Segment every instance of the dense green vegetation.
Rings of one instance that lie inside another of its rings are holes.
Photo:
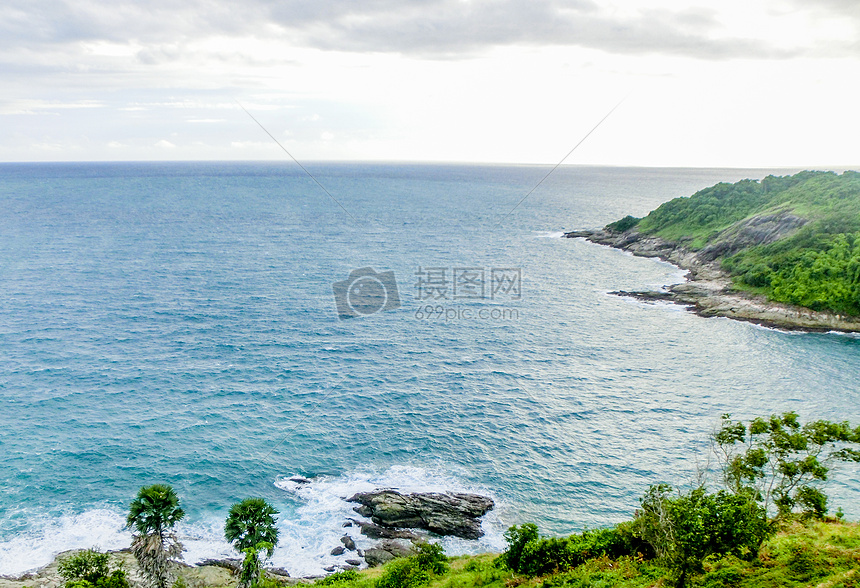
[[[816,234],[813,227],[803,227],[796,235],[769,245],[751,248],[724,260],[723,267],[729,271],[740,285],[758,289],[774,300],[806,307],[816,310],[827,310],[848,315],[860,315],[860,231],[829,234],[823,233]]]
[[[690,578],[687,585],[705,588],[792,588],[820,586],[830,588],[857,588],[860,583],[860,524],[834,521],[813,521],[790,523],[760,546],[757,558],[750,560],[729,555],[709,558],[703,562],[702,573]],[[672,571],[656,559],[648,559],[637,555],[620,557],[598,556],[572,568],[539,576],[526,576],[499,565],[498,557],[492,554],[451,558],[449,571],[431,579],[421,586],[428,588],[612,588],[645,588],[670,586]],[[377,588],[377,581],[398,559],[384,567],[357,572],[341,572],[314,584],[345,588]]]
[[[424,545],[416,556],[393,561],[380,572],[340,572],[316,583],[343,588],[447,588],[532,586],[553,587],[617,586],[734,587],[804,586],[860,586],[860,527],[842,523],[840,514],[826,522],[827,498],[822,487],[833,460],[860,461],[860,427],[852,430],[848,424],[817,421],[801,424],[794,412],[744,422],[733,422],[728,414],[723,417],[722,426],[712,437],[722,460],[721,482],[725,488],[710,493],[703,485],[680,492],[663,483],[648,488],[633,519],[606,529],[586,531],[566,537],[542,537],[533,523],[511,527],[505,535],[509,548],[497,557],[462,558],[433,568],[427,561],[445,562],[439,547],[428,556]],[[775,505],[773,516],[769,516],[768,506]]]
[[[860,315],[860,173],[847,171],[840,175],[830,172],[805,171],[791,176],[769,176],[760,181],[744,180],[733,184],[721,183],[698,192],[691,197],[677,198],[663,204],[644,218],[626,217],[606,227],[624,232],[634,227],[642,233],[655,235],[696,250],[712,247],[739,287],[758,291],[777,301],[850,315]]]

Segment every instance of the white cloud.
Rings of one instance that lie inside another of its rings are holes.
[[[238,106],[237,100],[300,159],[418,159],[555,163],[622,96],[634,89],[632,96],[573,156],[570,162],[680,165],[801,165],[820,158],[848,164],[860,163],[860,154],[850,139],[859,131],[849,73],[858,70],[860,5],[852,0],[765,0],[761,2],[692,0],[679,9],[676,0],[471,0],[319,0],[251,0],[241,5],[220,0],[192,0],[179,4],[164,0],[120,1],[108,5],[102,0],[8,0],[0,27],[0,73],[4,81],[4,128],[0,148],[3,157],[42,158],[45,144],[75,145],[66,155],[94,159],[123,156],[136,159],[255,158],[279,158],[285,155]]]

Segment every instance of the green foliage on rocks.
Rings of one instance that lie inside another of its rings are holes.
[[[613,231],[622,232],[626,231],[632,228],[638,224],[642,219],[629,215],[621,219],[612,223],[610,223],[605,227]]]
[[[816,234],[813,226],[799,230],[798,234],[781,241],[742,251],[724,260],[723,267],[731,272],[740,285],[761,289],[772,299],[817,310],[826,310],[849,315],[860,315],[860,231]]]

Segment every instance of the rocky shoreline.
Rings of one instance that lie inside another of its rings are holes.
[[[343,500],[359,504],[352,510],[369,521],[349,517],[343,524],[344,534],[340,539],[340,544],[332,548],[330,555],[343,558],[339,563],[323,568],[327,572],[379,566],[398,557],[410,556],[414,553],[413,544],[427,539],[430,533],[439,536],[455,536],[467,539],[477,539],[483,535],[480,518],[495,507],[493,499],[475,494],[455,493],[420,493],[404,494],[392,489],[377,489],[371,492],[361,492]],[[204,588],[236,585],[241,560],[237,558],[207,559],[192,565],[174,561],[174,576],[181,577],[189,588]],[[72,550],[58,554],[51,563],[35,571],[13,576],[0,576],[0,588],[60,588],[65,584],[57,569],[59,560],[78,551]],[[108,552],[113,567],[120,565],[127,572],[131,587],[145,586],[137,562],[129,549]],[[292,578],[287,570],[282,568],[269,567],[264,570],[268,577],[283,585],[308,584],[323,576]],[[363,550],[357,547],[349,529],[357,529],[360,534],[380,541],[371,547]],[[290,480],[299,484],[310,483],[307,479],[297,477]]]
[[[665,301],[683,305],[700,316],[707,317],[723,317],[755,323],[763,326],[785,330],[812,332],[860,332],[860,318],[813,310],[772,301],[763,296],[736,290],[730,277],[719,265],[719,261],[701,251],[692,251],[676,243],[640,233],[634,229],[623,232],[600,229],[567,232],[563,236],[567,238],[583,238],[591,242],[627,251],[636,256],[655,257],[688,271],[686,283],[668,286],[663,291],[644,291],[636,292],[616,291],[611,294],[631,297],[646,301]]]

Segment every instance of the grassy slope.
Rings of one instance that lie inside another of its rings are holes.
[[[758,560],[749,563],[728,557],[706,562],[706,574],[694,579],[691,585],[712,588],[767,588],[813,586],[824,588],[839,588],[860,587],[860,523],[823,523],[817,522],[804,527],[798,524],[778,534],[763,546]],[[448,573],[433,580],[428,588],[508,588],[518,586],[525,588],[550,587],[603,587],[640,588],[671,585],[665,578],[667,571],[655,563],[628,558],[613,560],[603,558],[590,561],[570,571],[540,578],[525,578],[493,566],[494,555],[486,555],[454,558]],[[360,573],[358,580],[330,585],[336,588],[373,588],[382,571],[375,569]]]
[[[678,198],[665,203],[642,219],[624,219],[608,226],[623,229],[634,226],[641,232],[681,243],[691,249],[697,250],[719,242],[756,217],[792,215],[809,221],[804,226],[769,244],[745,247],[720,260],[740,288],[754,290],[782,302],[853,315],[860,315],[860,173],[802,172],[792,176],[776,177],[770,176],[761,181],[745,180],[733,184],[721,183],[698,192],[690,197]]]

